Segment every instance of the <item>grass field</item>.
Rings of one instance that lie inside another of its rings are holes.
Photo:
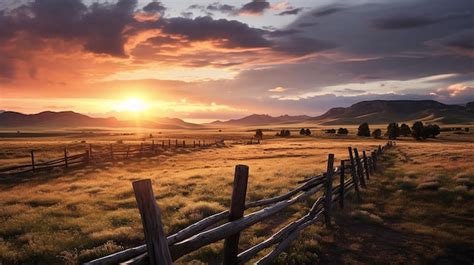
[[[329,137],[315,130],[314,137],[269,138],[258,145],[242,144],[253,135],[252,128],[219,132],[215,130],[181,132],[141,132],[129,135],[118,134],[89,137],[76,134],[58,137],[2,138],[0,161],[9,161],[33,146],[61,150],[64,145],[76,143],[84,140],[88,143],[108,143],[122,139],[129,142],[149,141],[147,136],[151,133],[158,139],[226,139],[226,146],[193,151],[182,149],[166,151],[158,156],[106,163],[98,167],[91,166],[67,171],[59,169],[18,180],[0,181],[0,264],[76,264],[143,243],[143,232],[131,185],[132,180],[151,178],[167,234],[177,231],[202,218],[228,208],[235,164],[250,165],[250,173],[247,202],[284,193],[306,177],[325,170],[328,153],[335,153],[337,161],[347,158],[347,146],[370,150],[387,140],[363,139],[352,136],[342,137]],[[363,200],[360,204],[353,197],[347,209],[338,212],[333,231],[318,225],[309,227],[276,262],[281,264],[322,263],[366,264],[383,262],[389,254],[395,263],[431,263],[439,261],[456,261],[472,263],[474,207],[472,203],[474,176],[474,134],[456,134],[442,133],[439,139],[419,142],[407,138],[399,141],[396,149],[387,154],[383,172],[373,177],[363,192]],[[243,249],[260,242],[288,222],[305,214],[312,201],[293,206],[285,213],[244,231],[239,246]],[[178,260],[181,264],[219,263],[222,241],[203,248]],[[266,130],[264,135],[275,135]]]

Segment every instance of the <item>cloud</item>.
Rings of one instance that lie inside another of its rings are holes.
[[[218,2],[216,2],[209,4],[206,8],[207,10],[216,12],[220,12],[225,14],[234,15],[238,14],[238,8],[234,7],[236,6],[226,4],[222,4]]]
[[[379,29],[391,30],[416,28],[443,22],[444,21],[452,20],[453,19],[468,18],[473,15],[469,12],[462,12],[458,13],[454,13],[440,16],[428,16],[419,14],[411,16],[407,15],[396,16],[385,18],[377,18],[372,20],[374,26]]]
[[[335,13],[342,11],[343,9],[342,7],[331,5],[317,10],[312,13],[312,16],[317,17],[321,17],[328,16]]]
[[[273,92],[280,93],[287,91],[287,88],[286,88],[279,86],[268,90],[269,92]]]
[[[465,84],[461,83],[456,83],[458,84],[453,84],[446,87],[437,89],[435,92],[429,93],[432,95],[443,97],[452,97],[450,98],[463,96],[466,97],[468,96],[473,97],[474,95],[474,86],[469,86]]]
[[[253,15],[259,15],[263,14],[264,11],[270,8],[270,3],[265,0],[252,0],[252,1],[242,6],[239,12],[240,14]]]
[[[146,12],[153,13],[159,13],[163,15],[166,9],[166,7],[161,3],[157,1],[154,1],[149,3],[145,6],[144,6],[142,10]]]
[[[296,15],[303,11],[303,8],[295,8],[281,12],[278,14],[279,16],[292,15]]]

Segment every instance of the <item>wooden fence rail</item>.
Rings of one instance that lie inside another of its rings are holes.
[[[282,195],[257,201],[245,203],[249,170],[246,165],[236,165],[230,209],[205,218],[165,238],[161,222],[160,212],[151,188],[151,179],[140,180],[133,183],[135,193],[143,224],[146,244],[137,247],[124,250],[86,263],[87,265],[108,264],[170,264],[181,257],[202,247],[224,239],[223,264],[243,264],[256,257],[259,252],[272,246],[277,245],[272,251],[256,262],[256,264],[268,264],[287,248],[303,229],[321,220],[324,215],[324,222],[327,226],[331,225],[331,210],[338,202],[341,210],[344,206],[344,199],[350,192],[355,191],[358,199],[360,199],[359,183],[365,183],[361,188],[365,188],[370,175],[377,169],[377,161],[380,155],[397,143],[390,141],[385,145],[380,146],[368,156],[366,152],[360,157],[356,148],[349,147],[349,159],[342,160],[339,167],[334,167],[335,158],[333,154],[328,155],[327,169],[325,173],[308,178],[300,182],[302,185]],[[293,204],[304,201],[322,190],[323,194],[316,199],[308,213],[299,219],[286,225],[267,239],[239,253],[238,246],[241,231],[274,215],[286,209]],[[245,215],[245,210],[257,207],[261,209]]]
[[[212,143],[203,141],[199,141],[197,145],[195,140],[193,145],[187,144],[185,140],[179,141],[175,139],[175,145],[171,147],[171,140],[168,140],[169,145],[165,145],[165,141],[164,139],[160,145],[156,144],[153,140],[151,144],[130,145],[120,144],[113,145],[111,144],[106,148],[101,147],[101,150],[94,150],[91,144],[87,147],[85,151],[71,156],[68,149],[64,148],[62,157],[44,162],[38,162],[35,150],[30,150],[31,163],[0,168],[0,175],[23,174],[21,173],[36,172],[42,170],[58,167],[68,168],[74,166],[92,163],[96,164],[123,159],[127,159],[131,157],[151,156],[158,155],[160,151],[164,151],[171,148],[205,148],[213,146],[219,146],[224,144],[224,140],[215,141]]]

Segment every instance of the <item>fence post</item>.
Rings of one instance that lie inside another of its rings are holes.
[[[378,147],[378,153],[379,155],[382,154],[382,148],[380,144]]]
[[[114,145],[110,144],[110,152],[111,160],[114,160],[113,151],[113,146]]]
[[[345,189],[345,161],[343,160],[341,160],[340,171],[340,198],[339,203],[340,201],[340,207],[341,209],[344,208],[344,199],[345,193],[344,195]]]
[[[354,155],[355,161],[357,164],[357,171],[361,185],[364,188],[366,188],[365,177],[364,179],[363,169],[360,157],[357,148],[354,148]]]
[[[171,147],[171,139],[168,139],[168,147]]]
[[[178,147],[178,140],[176,138],[175,143],[175,147]]]
[[[367,180],[369,180],[370,176],[368,162],[366,154],[366,152],[364,149],[363,154],[363,160],[364,166],[366,173]]]
[[[193,141],[193,147],[195,148],[196,147],[196,143],[194,139]]]
[[[90,162],[90,155],[89,150],[86,150],[85,153],[85,161],[84,161],[86,165],[87,163],[87,166]]]
[[[68,158],[67,153],[67,149],[65,146],[64,151],[64,156],[65,164],[65,168],[68,168]]]
[[[245,207],[245,200],[247,189],[248,177],[249,171],[249,167],[245,165],[238,165],[235,167],[235,171],[233,187],[230,210],[228,220],[233,221],[242,218],[244,213]],[[224,253],[223,264],[237,264],[238,244],[239,244],[240,232],[226,238],[224,244]]]
[[[165,146],[165,141],[163,139],[162,141],[162,146],[163,150]]]
[[[334,154],[329,154],[328,157],[327,167],[326,178],[326,188],[325,193],[324,208],[325,222],[327,227],[331,227],[331,217],[332,195],[332,189],[334,169]]]
[[[167,240],[165,236],[161,219],[160,209],[156,203],[152,188],[151,180],[149,179],[132,182],[133,187],[143,226],[148,255],[150,264],[157,265],[167,265],[172,264],[172,261],[168,246]]]
[[[351,163],[351,173],[354,185],[354,186],[358,200],[361,200],[359,188],[359,184],[358,177],[356,171],[356,166],[353,155],[352,148],[353,147],[348,147],[348,150]]]
[[[183,140],[182,145],[183,143],[183,147],[184,149],[186,145],[185,144],[185,140]]]
[[[377,169],[377,158],[376,151],[373,151],[372,154],[373,167],[374,173]]]
[[[30,151],[31,155],[32,169],[32,170],[34,173],[36,169],[35,166],[35,161],[34,154],[34,150],[32,150]]]

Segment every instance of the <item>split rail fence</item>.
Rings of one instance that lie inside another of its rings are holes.
[[[79,165],[86,165],[92,163],[97,164],[112,161],[128,159],[132,157],[151,156],[160,154],[162,151],[173,148],[202,148],[221,145],[224,143],[223,140],[213,142],[202,140],[195,140],[191,143],[184,140],[173,140],[169,139],[158,142],[153,141],[149,144],[143,143],[139,145],[113,144],[105,146],[97,146],[95,151],[92,144],[89,144],[85,151],[77,154],[71,155],[65,146],[62,157],[47,161],[38,161],[35,157],[36,153],[34,149],[30,151],[30,162],[24,164],[0,168],[0,175],[17,174],[40,171],[59,167],[64,168],[68,168]]]
[[[223,264],[244,264],[256,257],[259,252],[275,245],[274,249],[255,263],[258,264],[269,264],[296,239],[300,231],[322,219],[327,226],[331,226],[331,213],[334,205],[339,204],[339,208],[344,208],[344,198],[351,192],[355,191],[356,198],[361,199],[361,189],[365,188],[370,177],[379,167],[379,157],[387,149],[395,145],[395,141],[389,141],[385,146],[380,146],[369,153],[365,151],[361,153],[355,148],[348,147],[349,159],[340,161],[339,167],[334,165],[334,154],[328,154],[327,170],[322,174],[308,178],[299,182],[300,186],[283,195],[251,202],[245,202],[249,168],[245,165],[236,165],[230,209],[205,218],[169,236],[165,236],[161,219],[160,209],[156,202],[152,187],[151,180],[147,179],[133,182],[133,187],[143,226],[146,244],[118,252],[86,263],[87,265],[110,264],[147,264],[168,265],[185,255],[217,241],[224,240]],[[239,253],[239,240],[240,234],[243,230],[284,210],[295,203],[304,201],[319,191],[323,191],[323,195],[316,199],[308,213],[301,218],[288,224],[267,239]],[[262,208],[244,216],[245,210],[258,207]]]

